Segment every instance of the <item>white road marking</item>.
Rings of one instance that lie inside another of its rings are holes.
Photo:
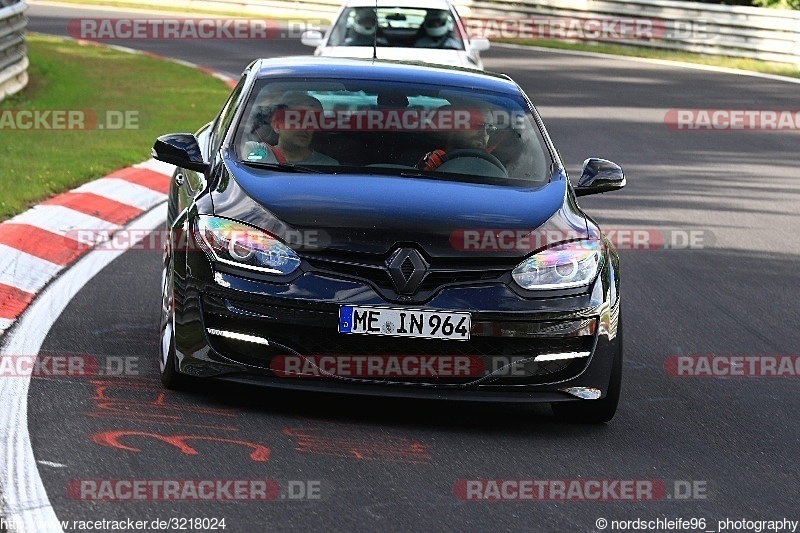
[[[166,163],[154,159],[150,159],[141,163],[134,165],[135,168],[141,168],[151,170],[158,173],[171,177],[176,167],[173,165]]]
[[[114,178],[103,178],[83,185],[72,191],[75,192],[84,192],[91,193],[145,210],[166,199],[167,195],[122,179]]]
[[[30,439],[27,415],[28,411],[27,404],[30,379],[29,375],[10,378],[0,378],[0,445],[3,451],[0,455],[0,515],[18,525],[18,531],[62,531],[39,474]],[[97,274],[125,251],[90,251],[44,290],[21,317],[16,327],[8,337],[0,355],[26,354],[37,355],[52,326],[76,294]],[[160,228],[164,222],[164,209],[154,209],[133,221],[129,227],[144,228]]]
[[[59,205],[38,205],[14,217],[8,222],[31,225],[59,235],[66,236],[75,230],[105,230],[118,228],[117,224]]]
[[[0,244],[0,283],[17,288],[26,292],[35,293],[47,283],[62,267],[56,264],[12,247]]]
[[[60,463],[43,460],[38,460],[37,463],[44,466],[47,466],[55,468],[65,468],[68,466],[67,465]]]

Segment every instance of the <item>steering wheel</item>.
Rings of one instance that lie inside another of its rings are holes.
[[[445,162],[460,158],[464,158],[469,157],[482,159],[492,164],[502,171],[505,174],[507,174],[507,170],[497,157],[481,149],[458,149],[446,153],[444,158]]]

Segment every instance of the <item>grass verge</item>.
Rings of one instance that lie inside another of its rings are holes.
[[[507,40],[499,39],[494,42],[567,50],[586,51],[606,54],[684,62],[735,69],[752,71],[769,74],[800,78],[800,69],[787,64],[767,62],[749,59],[720,56],[715,56],[686,52],[600,43],[589,43],[534,39],[525,39]]]
[[[194,131],[216,115],[229,92],[225,83],[194,69],[158,59],[42,36],[29,36],[27,40],[30,82],[26,89],[0,103],[0,155],[4,168],[4,179],[0,180],[0,220],[7,219],[46,198],[148,158],[155,137],[168,132]],[[69,130],[17,129],[23,123],[19,118],[9,119],[17,110],[93,110],[99,118],[99,122],[126,114],[125,126],[120,129],[85,129]]]
[[[221,8],[215,9],[192,7],[162,5],[161,3],[149,3],[145,1],[105,0],[46,0],[49,2],[62,4],[85,5],[96,6],[106,8],[108,7],[147,10],[147,11],[176,13],[187,17],[201,15],[222,16],[256,18],[268,18],[272,20],[295,20],[306,18],[298,15],[288,14],[262,13],[258,11],[233,10]],[[330,23],[331,14],[319,13],[315,18],[316,22]],[[302,8],[302,3],[297,6]],[[311,12],[310,8],[307,12]]]

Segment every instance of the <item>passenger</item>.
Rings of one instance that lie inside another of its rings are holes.
[[[425,31],[425,35],[418,39],[414,46],[418,48],[462,49],[461,44],[452,34],[454,23],[451,15],[447,11],[441,10],[429,10],[426,15],[422,27]]]
[[[271,114],[270,121],[271,127],[277,137],[277,142],[274,146],[267,142],[250,141],[245,143],[245,160],[271,163],[295,163],[305,165],[339,165],[338,161],[330,157],[315,151],[310,147],[315,133],[311,129],[290,128],[285,124],[286,111],[295,111],[319,113],[324,109],[319,100],[305,93],[289,93],[282,98],[280,103]],[[281,109],[284,113],[277,113]]]
[[[377,42],[377,46],[388,46],[388,41],[385,37],[381,35],[376,13],[373,8],[357,8],[353,25],[349,31],[349,35],[345,38],[344,45],[349,46],[372,46]]]

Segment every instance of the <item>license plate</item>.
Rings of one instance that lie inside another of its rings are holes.
[[[339,318],[339,332],[346,334],[360,334],[420,338],[460,340],[469,340],[471,328],[471,317],[470,313],[411,309],[400,309],[376,307],[340,306]]]

